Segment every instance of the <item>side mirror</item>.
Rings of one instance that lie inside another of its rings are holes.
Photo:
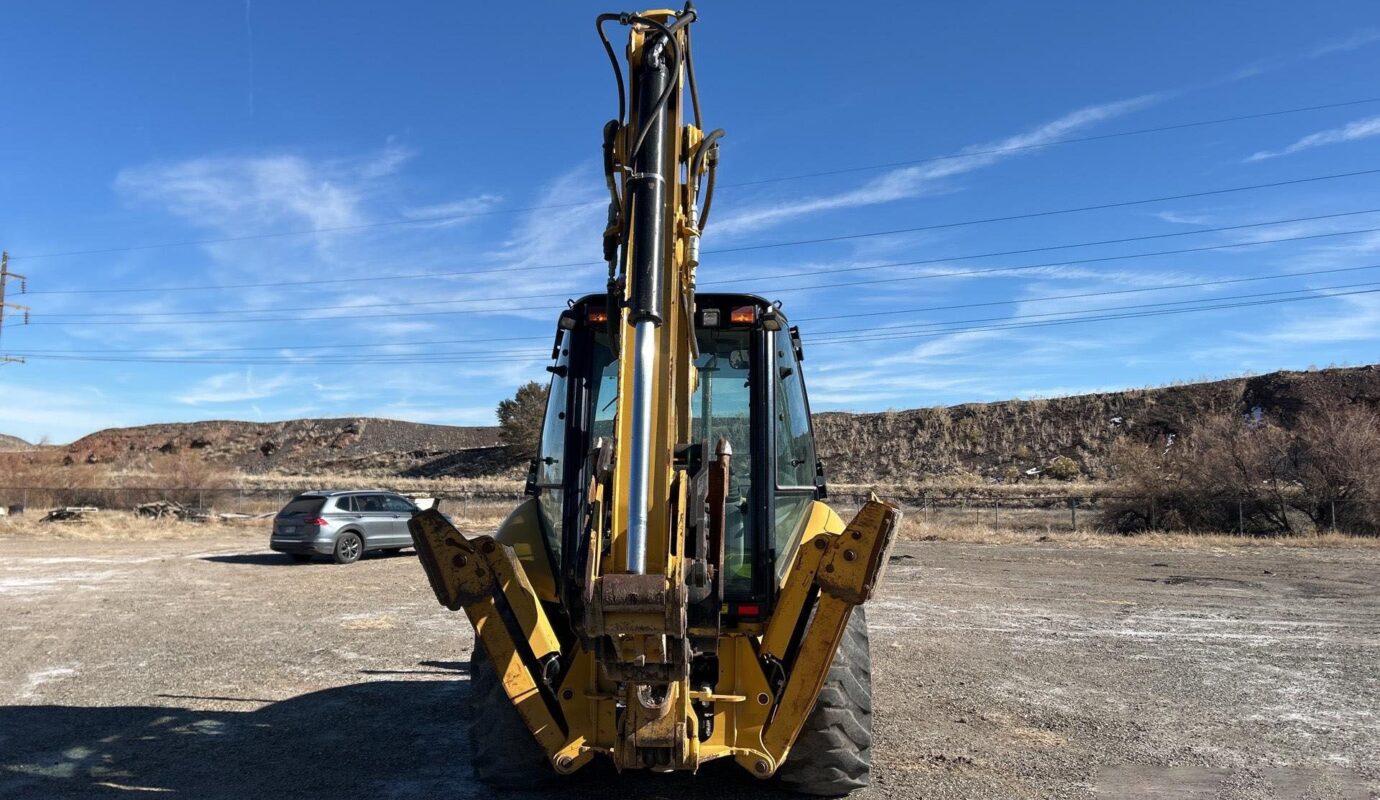
[[[537,492],[537,479],[540,462],[540,458],[534,458],[529,461],[528,473],[525,481],[524,496],[536,496]]]

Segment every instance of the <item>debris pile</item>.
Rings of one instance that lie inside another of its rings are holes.
[[[184,521],[201,522],[209,521],[211,515],[208,509],[189,506],[173,501],[163,500],[136,505],[134,510],[137,516],[155,519],[173,518]]]

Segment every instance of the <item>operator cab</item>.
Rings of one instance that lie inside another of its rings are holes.
[[[722,436],[731,443],[732,454],[725,514],[723,594],[725,623],[765,620],[815,500],[826,495],[822,467],[817,458],[801,364],[803,353],[797,328],[790,326],[779,308],[757,296],[738,294],[697,294],[695,316],[698,382],[693,399],[692,441],[706,443],[710,453]],[[527,490],[537,497],[556,576],[567,576],[581,545],[584,494],[563,489],[589,486],[589,456],[598,438],[613,439],[618,386],[616,351],[609,346],[607,296],[594,294],[581,299],[563,314],[553,353],[552,377],[540,448]]]

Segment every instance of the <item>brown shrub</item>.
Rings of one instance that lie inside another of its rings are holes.
[[[1306,410],[1292,431],[1259,414],[1213,413],[1198,420],[1181,435],[1169,435],[1163,442],[1148,444],[1123,440],[1114,445],[1111,458],[1116,472],[1118,496],[1105,502],[1101,520],[1102,526],[1123,532],[1146,530],[1231,531],[1254,534],[1299,533],[1330,524],[1334,506],[1339,529],[1360,533],[1376,533],[1380,507],[1376,476],[1380,475],[1380,414],[1359,404],[1334,404]]]

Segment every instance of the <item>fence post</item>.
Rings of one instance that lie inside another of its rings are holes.
[[[1334,534],[1337,530],[1336,517],[1336,502],[1333,498],[1330,502],[1331,530]]]
[[[1071,529],[1075,533],[1077,529],[1077,520],[1076,511],[1078,503],[1078,498],[1072,496],[1069,501],[1070,507]]]
[[[1238,499],[1238,535],[1244,535],[1244,524],[1243,501]]]

